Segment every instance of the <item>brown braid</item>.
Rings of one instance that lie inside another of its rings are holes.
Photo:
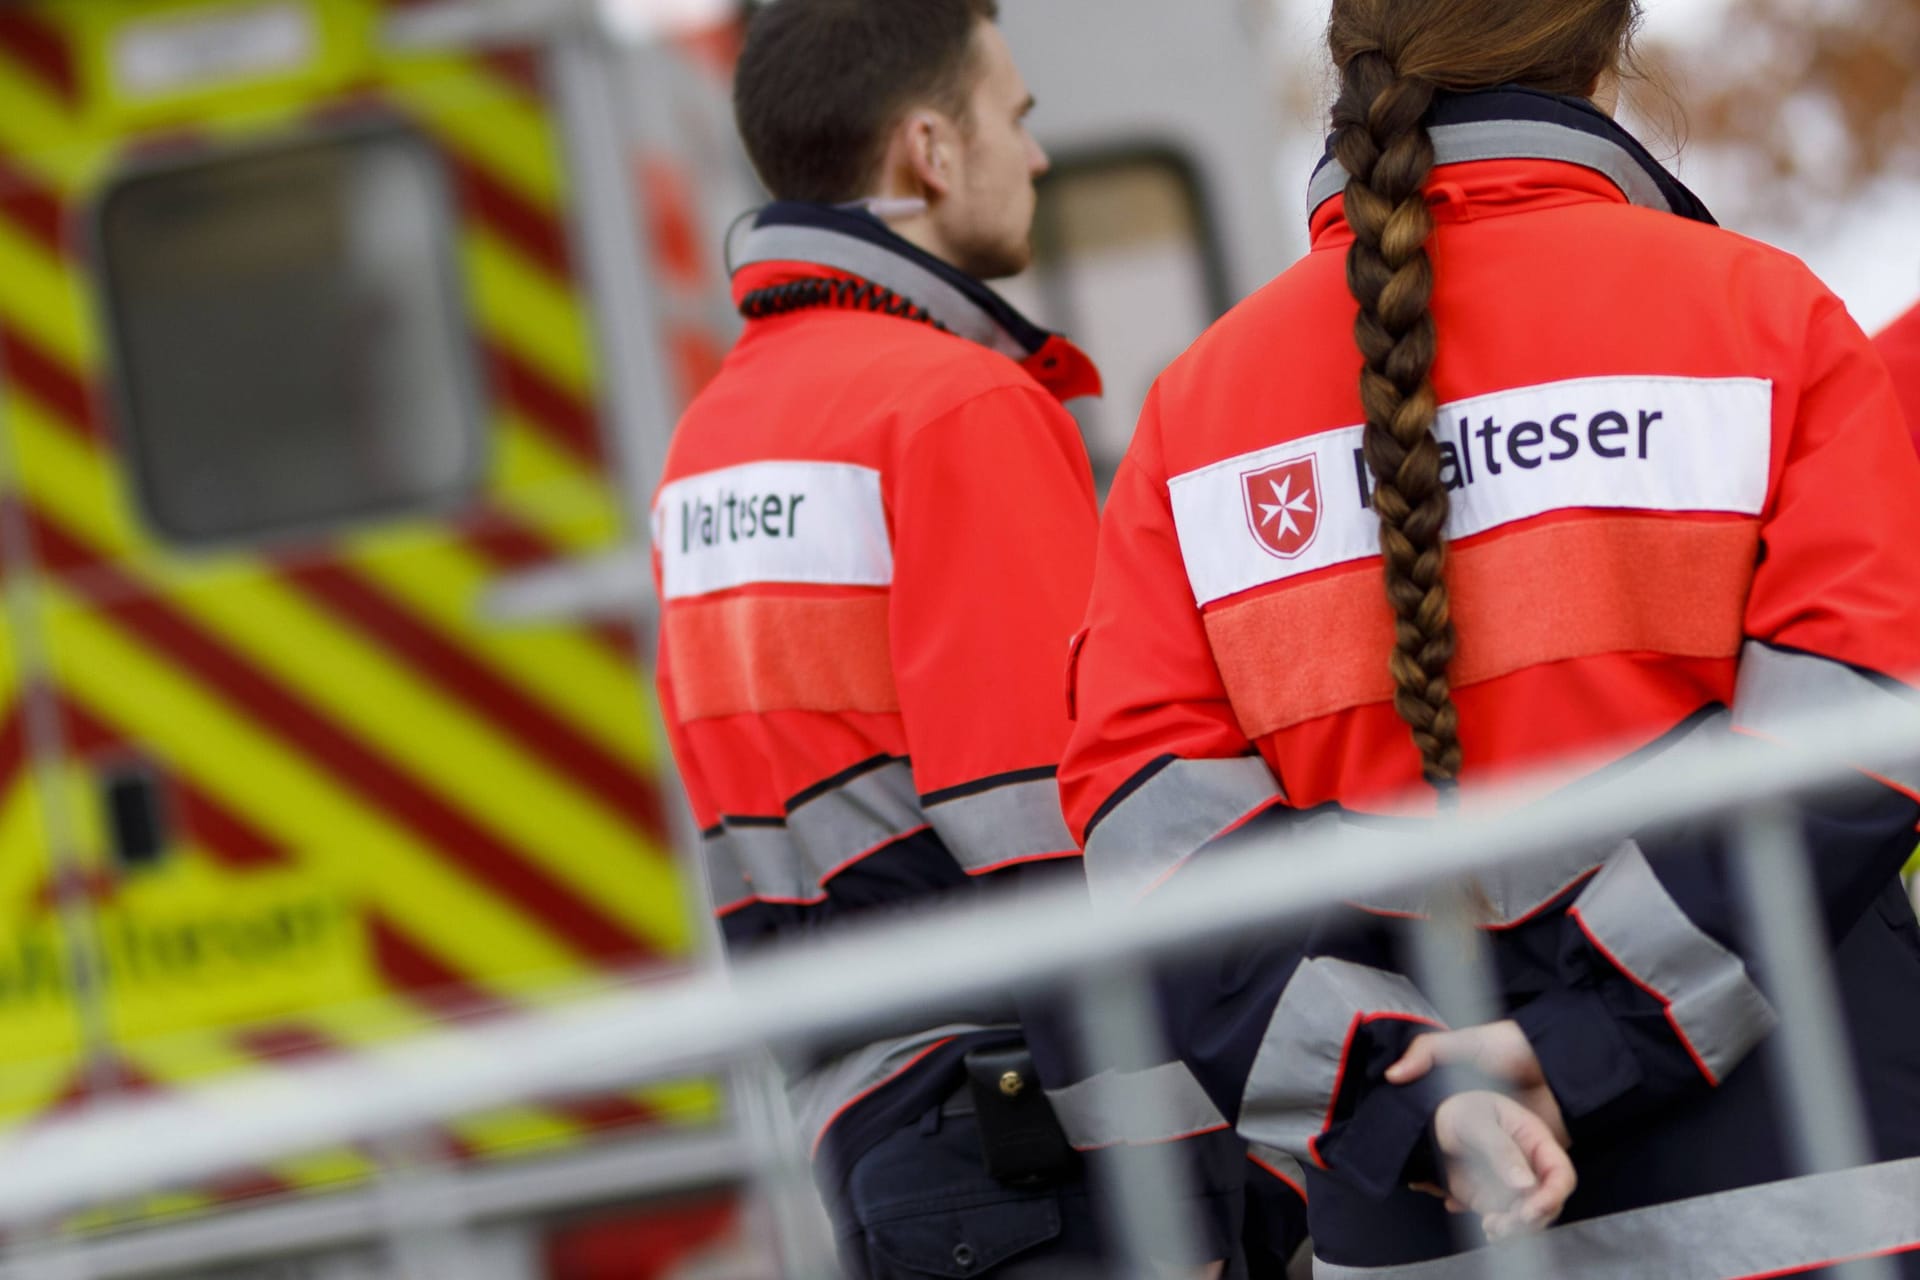
[[[1427,780],[1449,796],[1461,770],[1460,724],[1447,673],[1456,648],[1445,571],[1449,497],[1441,478],[1441,452],[1432,432],[1439,404],[1432,378],[1437,352],[1433,267],[1427,247],[1434,225],[1421,191],[1435,164],[1426,118],[1439,90],[1468,91],[1512,84],[1568,95],[1592,95],[1609,72],[1631,63],[1631,36],[1639,17],[1638,0],[1332,0],[1328,46],[1341,73],[1341,94],[1333,112],[1334,156],[1349,174],[1344,213],[1356,237],[1347,261],[1349,286],[1360,307],[1354,334],[1364,362],[1360,387],[1366,421],[1364,452],[1373,477],[1387,594],[1397,625],[1391,663],[1397,711],[1410,727]]]
[[[1427,243],[1434,226],[1422,189],[1434,165],[1433,143],[1423,120],[1437,92],[1433,82],[1399,75],[1381,52],[1369,50],[1350,59],[1342,69],[1342,92],[1333,112],[1335,156],[1351,176],[1346,191],[1346,217],[1356,236],[1346,262],[1349,286],[1360,307],[1354,334],[1364,362],[1360,390],[1366,418],[1364,453],[1377,483],[1372,502],[1379,520],[1387,595],[1396,620],[1396,644],[1390,659],[1396,710],[1412,731],[1427,781],[1447,790],[1462,769],[1458,717],[1447,673],[1456,646],[1445,573],[1449,494],[1441,479],[1441,453],[1432,432],[1439,405],[1431,376],[1437,353],[1436,325],[1430,308],[1434,279]]]

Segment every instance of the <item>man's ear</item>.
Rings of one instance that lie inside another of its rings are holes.
[[[896,145],[902,166],[910,171],[910,178],[919,193],[930,199],[944,197],[950,192],[953,180],[950,130],[943,119],[931,111],[920,110],[910,113],[896,129]]]

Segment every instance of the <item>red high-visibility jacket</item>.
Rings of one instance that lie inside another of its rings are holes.
[[[1916,306],[1894,321],[1873,340],[1876,347],[1889,369],[1916,447],[1920,450],[1920,306]]]
[[[1552,785],[1616,785],[1630,815],[1633,779],[1736,727],[1761,736],[1845,697],[1901,704],[1920,668],[1920,477],[1881,363],[1842,306],[1793,258],[1703,223],[1705,212],[1620,129],[1582,102],[1512,91],[1444,98],[1434,132],[1438,434],[1452,500],[1448,578],[1460,647],[1451,669],[1465,755],[1462,802],[1565,756],[1613,763],[1593,778],[1561,765]],[[1062,795],[1097,894],[1145,895],[1251,822],[1270,828],[1277,857],[1289,831],[1344,822],[1405,823],[1410,847],[1436,802],[1391,696],[1392,631],[1364,462],[1341,172],[1331,163],[1315,178],[1310,255],[1212,329],[1157,383],[1107,505],[1086,634],[1076,648],[1077,727],[1061,772]],[[1750,964],[1717,837],[1642,834],[1486,879],[1489,936],[1509,1012],[1528,1034],[1572,1126],[1581,1181],[1555,1274],[1598,1275],[1634,1256],[1636,1274],[1741,1275],[1862,1252],[1920,1247],[1920,1213],[1866,1240],[1849,1220],[1784,1218],[1758,1184],[1792,1174],[1760,1044],[1777,1017]],[[1418,1264],[1455,1248],[1443,1211],[1404,1184],[1430,1168],[1433,1083],[1395,1088],[1381,1074],[1438,1014],[1401,962],[1415,899],[1329,912],[1307,939],[1272,940],[1186,974],[1171,1013],[1182,1054],[1243,1136],[1308,1166],[1312,1235],[1328,1274],[1425,1275]],[[1864,1094],[1883,1159],[1849,1194],[1912,1194],[1920,1161],[1920,940],[1896,874],[1914,839],[1920,768],[1809,812],[1816,875],[1861,1063]],[[1728,1220],[1752,1232],[1723,1243]]]
[[[666,726],[703,839],[711,898],[731,952],[835,926],[854,916],[966,893],[985,880],[1080,874],[1079,851],[1060,814],[1054,773],[1067,736],[1063,667],[1089,591],[1097,512],[1088,456],[1062,399],[1098,392],[1098,373],[1078,349],[1028,323],[985,287],[907,244],[861,212],[775,204],[741,241],[735,292],[749,312],[830,301],[752,320],[716,379],[689,409],[673,442],[653,512],[655,565],[663,611],[657,680]],[[1057,1042],[1005,998],[794,1064],[791,1097],[830,1188],[865,1148],[954,1092],[966,1050],[1026,1033],[1067,1136],[1082,1148],[1224,1130],[1224,1122],[1178,1063],[1145,1077],[1174,1087],[1163,1132],[1136,1132],[1141,1117],[1109,1113]]]

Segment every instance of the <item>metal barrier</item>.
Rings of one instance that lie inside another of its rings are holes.
[[[65,1213],[350,1141],[389,1139],[506,1103],[580,1093],[716,1064],[754,1062],[767,1047],[811,1042],[1003,988],[1046,986],[1074,993],[1098,1048],[1127,1053],[1154,1032],[1143,984],[1131,980],[1152,960],[1305,921],[1328,905],[1435,886],[1679,821],[1719,820],[1740,850],[1738,881],[1780,1014],[1801,1033],[1771,1038],[1788,1082],[1787,1118],[1805,1173],[1841,1169],[1865,1159],[1866,1137],[1836,1017],[1831,968],[1814,914],[1806,858],[1787,800],[1841,782],[1858,770],[1920,760],[1920,705],[1884,699],[1867,709],[1841,708],[1791,727],[1786,746],[1734,737],[1677,749],[1624,785],[1572,785],[1539,802],[1543,785],[1524,783],[1477,797],[1473,815],[1435,820],[1412,849],[1402,833],[1353,829],[1274,842],[1249,838],[1194,865],[1138,904],[1091,906],[1073,889],[990,902],[868,927],[804,947],[773,951],[719,972],[583,999],[567,1006],[422,1038],[357,1058],[237,1076],[216,1087],[143,1102],[116,1103],[0,1141],[0,1225],[43,1244],[15,1246],[6,1274],[27,1276],[49,1248],[43,1227]],[[1485,1020],[1495,1003],[1492,988],[1471,961],[1472,946],[1430,947],[1421,982],[1454,1026]],[[1181,1224],[1167,1221],[1169,1168],[1140,1164],[1113,1186],[1132,1257]],[[1480,1253],[1488,1276],[1550,1275],[1535,1238]],[[833,1270],[808,1225],[788,1218],[789,1276],[824,1277]],[[762,1127],[758,1162],[783,1170],[790,1191],[806,1155],[777,1121]],[[1863,1260],[1847,1275],[1891,1275],[1886,1260]],[[1602,771],[1555,769],[1559,779]]]

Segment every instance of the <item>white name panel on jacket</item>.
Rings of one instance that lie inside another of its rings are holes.
[[[1453,497],[1448,536],[1458,540],[1557,510],[1589,508],[1760,514],[1767,494],[1772,424],[1772,383],[1762,379],[1625,376],[1571,380],[1494,393],[1442,406],[1435,429],[1442,455],[1442,478]],[[1377,518],[1370,507],[1372,483],[1362,449],[1363,427],[1354,425],[1242,455],[1170,479],[1169,492],[1181,550],[1196,600],[1203,605],[1256,587],[1379,554]]]
[[[891,584],[894,566],[878,471],[850,463],[764,460],[681,479],[661,489],[653,513],[653,540],[662,560],[663,595],[669,600],[697,596],[757,583],[882,586]]]

